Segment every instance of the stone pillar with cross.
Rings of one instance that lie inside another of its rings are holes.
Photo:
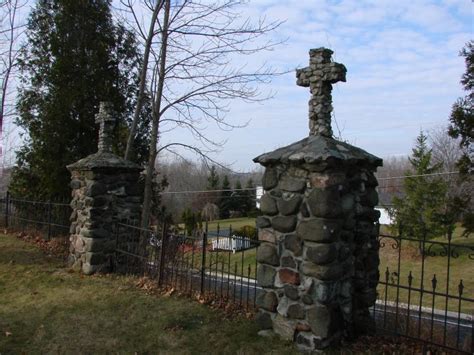
[[[297,71],[298,85],[310,87],[312,94],[309,113],[310,135],[300,141],[259,156],[253,160],[265,167],[262,183],[265,192],[260,201],[262,216],[257,218],[260,244],[257,253],[257,282],[260,288],[257,299],[259,309],[256,319],[263,335],[275,333],[284,338],[296,342],[297,346],[305,351],[325,348],[336,344],[342,339],[373,331],[375,322],[368,310],[375,304],[378,278],[378,220],[380,213],[375,208],[378,202],[377,181],[374,174],[378,166],[382,166],[382,160],[358,148],[333,139],[330,124],[332,107],[331,98],[332,83],[345,80],[346,68],[341,64],[331,62],[331,50],[323,48],[310,50],[310,66]]]
[[[332,103],[332,84],[342,81],[346,82],[346,67],[342,64],[336,63],[331,61],[331,57],[333,53],[330,49],[322,48],[310,49],[310,66],[296,70],[297,81],[297,85],[305,87],[310,87],[311,97],[309,101],[309,121],[310,135],[321,135],[327,137],[332,137],[331,121]]]
[[[99,108],[99,112],[96,116],[95,124],[99,124],[98,150],[98,152],[112,153],[113,135],[113,131],[116,119],[112,115],[111,105],[107,102],[101,102]]]
[[[102,102],[96,117],[96,122],[99,126],[98,143],[98,152],[88,156],[67,167],[71,171],[72,179],[70,185],[72,189],[70,239],[70,253],[69,260],[72,267],[86,274],[110,271],[113,265],[116,238],[120,238],[116,228],[117,223],[124,221],[131,223],[139,220],[141,210],[142,192],[142,186],[140,179],[141,167],[112,153],[113,135],[113,128],[116,121],[113,115],[110,104]]]

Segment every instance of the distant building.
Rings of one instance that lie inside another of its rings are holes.
[[[259,210],[260,208],[260,200],[264,193],[264,190],[262,186],[257,186],[255,192],[256,190],[256,206]]]
[[[393,221],[392,220],[390,217],[387,209],[383,207],[376,207],[375,209],[379,211],[380,211],[381,215],[379,219],[379,223],[382,224],[387,225],[391,225]]]

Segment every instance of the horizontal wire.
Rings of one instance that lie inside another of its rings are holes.
[[[174,194],[197,193],[208,193],[225,192],[248,191],[256,190],[260,187],[255,187],[253,188],[227,189],[205,190],[194,190],[172,191],[164,191],[160,194]],[[459,174],[459,172],[440,172],[442,173],[420,174],[415,175],[397,176],[393,177],[377,178],[378,182],[379,181],[398,179],[406,178],[421,177],[437,176]],[[377,188],[390,188],[401,187],[403,186],[380,186]]]

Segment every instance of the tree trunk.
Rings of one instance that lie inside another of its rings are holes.
[[[142,66],[140,73],[139,89],[136,106],[133,119],[128,138],[124,158],[130,160],[132,156],[134,139],[137,128],[141,110],[143,105],[143,101],[145,94],[145,88],[148,65],[150,53],[152,42],[154,37],[155,25],[159,12],[163,5],[163,1],[158,1],[154,9],[151,20],[148,35],[146,39],[145,47]]]
[[[164,0],[165,8],[162,33],[162,41],[160,51],[160,61],[158,77],[157,90],[152,112],[153,113],[152,128],[150,144],[150,149],[148,163],[146,169],[145,184],[144,197],[141,222],[142,228],[148,228],[151,210],[153,176],[157,152],[158,134],[160,118],[160,114],[163,91],[165,76],[168,35],[170,8],[170,0]]]

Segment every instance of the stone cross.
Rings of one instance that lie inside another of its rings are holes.
[[[115,121],[111,114],[111,104],[108,102],[100,102],[99,112],[96,116],[95,122],[100,125],[99,131],[98,148],[98,152],[112,152],[113,132]]]
[[[332,103],[332,97],[331,93],[333,84],[339,81],[346,82],[346,69],[343,64],[332,62],[331,58],[333,51],[329,49],[321,47],[316,49],[309,50],[310,58],[310,65],[302,69],[297,69],[296,73],[297,81],[297,85],[310,88],[312,96],[309,102],[309,121],[310,135],[319,135],[327,137],[332,137],[331,121]]]

